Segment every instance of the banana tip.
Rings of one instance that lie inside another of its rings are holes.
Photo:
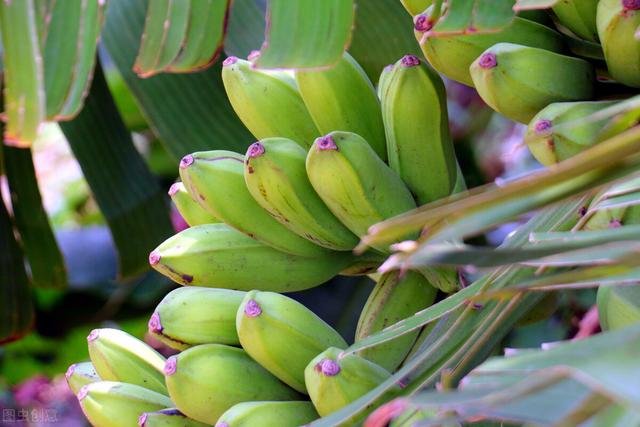
[[[166,360],[163,371],[166,376],[169,376],[174,375],[177,369],[177,357],[175,356],[171,356]]]
[[[93,329],[87,337],[87,341],[90,342],[95,341],[99,336],[99,330],[97,329]]]
[[[481,68],[488,69],[493,68],[497,66],[497,59],[495,54],[491,52],[487,52],[482,54],[479,59],[479,65]]]
[[[318,151],[335,150],[337,152],[338,148],[332,136],[330,135],[325,135],[327,136],[320,137],[315,140],[315,144],[317,147]]]
[[[536,122],[534,128],[536,134],[543,134],[547,132],[552,127],[552,123],[550,120],[544,119]]]
[[[625,10],[640,10],[640,0],[622,0],[622,5]]]
[[[259,142],[254,142],[256,143],[251,144],[248,149],[247,152],[247,157],[252,158],[258,157],[262,156],[265,152],[265,148],[264,145]]]
[[[151,317],[148,323],[148,327],[150,332],[155,333],[157,334],[162,333],[163,329],[163,326],[162,326],[160,317],[158,312],[154,312]]]
[[[178,192],[180,188],[180,184],[179,183],[176,183],[172,184],[168,192],[168,194],[171,198],[172,197]]]
[[[230,56],[223,61],[223,66],[230,66],[234,64],[238,61],[238,58],[234,56]]]
[[[72,376],[74,371],[75,371],[76,364],[71,364],[73,365],[70,365],[65,373],[65,377],[67,380]]]
[[[326,358],[319,362],[315,367],[316,371],[317,371],[326,376],[334,376],[339,373],[341,369],[339,365],[336,361]]]
[[[430,19],[428,15],[424,14],[420,14],[416,16],[414,23],[414,27],[416,31],[422,32],[426,32],[432,29],[433,25],[433,21]]]
[[[225,422],[219,422],[221,423],[216,423],[215,427],[229,427],[229,425]]]
[[[260,51],[256,50],[252,50],[247,57],[248,62],[249,61],[252,61],[256,59],[260,56]]]
[[[409,54],[404,56],[403,56],[401,60],[401,65],[405,67],[412,67],[417,66],[420,64],[420,60],[418,57],[414,55]]]
[[[88,389],[87,385],[84,385],[79,391],[77,395],[77,398],[79,401],[83,399],[87,396],[89,390]]]
[[[193,155],[190,154],[185,156],[180,160],[179,168],[181,169],[184,169],[190,166],[194,162],[194,158]]]
[[[261,307],[258,302],[252,299],[250,299],[245,306],[244,311],[245,315],[248,317],[257,317],[261,315],[262,311]]]
[[[149,254],[149,264],[152,265],[156,265],[160,262],[161,258],[161,256],[159,252],[155,250]]]
[[[144,413],[140,415],[138,419],[138,426],[143,427],[144,427],[147,420],[147,413]]]
[[[618,228],[622,226],[622,221],[619,219],[615,218],[611,220],[608,225],[608,228]]]

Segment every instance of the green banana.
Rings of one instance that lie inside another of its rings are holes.
[[[337,131],[317,139],[307,155],[306,168],[309,179],[316,192],[337,218],[355,234],[360,237],[366,234],[370,226],[374,224],[407,211],[416,207],[412,195],[398,175],[381,160],[363,138],[353,133]],[[377,249],[388,252],[386,247]]]
[[[167,294],[156,308],[148,323],[149,331],[152,335],[173,348],[182,350],[198,344],[214,343],[234,345],[240,344],[235,325],[236,313],[245,294],[244,292],[225,289],[218,289],[195,287],[185,287],[176,289]]]
[[[70,365],[65,374],[65,377],[68,385],[74,394],[77,394],[83,386],[101,380],[91,362],[82,362]]]
[[[223,62],[222,79],[228,98],[237,115],[247,128],[258,140],[270,137],[284,137],[292,139],[305,148],[309,147],[313,140],[320,135],[294,83],[282,73],[266,73],[253,68],[251,62],[233,57],[229,57]]]
[[[168,194],[179,212],[189,226],[212,223],[216,223],[221,222],[209,212],[202,208],[189,194],[182,182],[177,182],[170,187]]]
[[[138,419],[138,427],[204,427],[208,425],[191,419],[190,419],[177,409],[173,408],[169,408],[151,412],[145,412],[140,415]]]
[[[611,330],[620,329],[633,324],[640,322],[640,286],[599,286],[597,294],[597,304],[599,315],[599,319],[603,330]]]
[[[360,315],[355,335],[356,342],[391,325],[405,318],[413,316],[417,312],[428,307],[434,302],[437,291],[422,275],[411,271],[405,272],[404,276],[398,271],[393,271],[384,274],[380,277],[370,295]],[[404,335],[387,343],[360,351],[359,355],[392,372],[401,364],[411,349],[419,333],[417,329],[414,333]]]
[[[165,362],[165,358],[144,342],[120,330],[107,328],[93,330],[87,338],[90,359],[96,371],[102,380],[119,381],[141,386],[156,392],[166,394],[167,392],[162,372]]]
[[[272,217],[253,199],[246,186],[244,178],[244,156],[230,151],[218,150],[194,153],[183,158],[180,164],[180,175],[190,194],[210,213],[232,227],[267,245],[284,252],[304,256],[315,256],[327,254],[327,250],[312,243],[289,230]]]
[[[564,48],[564,40],[561,34],[541,24],[514,16],[512,23],[500,31],[496,32],[470,35],[425,35],[433,24],[430,19],[431,12],[430,8],[426,12],[415,17],[414,21],[415,35],[426,58],[434,69],[449,78],[469,86],[475,86],[468,69],[473,61],[481,55],[483,51],[498,43],[507,42],[543,49],[555,52],[562,52]]]
[[[449,130],[446,90],[441,77],[430,67],[422,63],[418,57],[411,55],[406,55],[395,64],[381,97],[382,111],[386,133],[389,165],[401,178],[413,194],[419,205],[425,204],[449,195],[453,189],[457,178],[457,167],[453,145]]]
[[[403,6],[408,13],[412,16],[414,16],[422,12],[432,4],[433,0],[400,0]]]
[[[609,73],[616,80],[628,86],[640,88],[640,40],[635,35],[640,25],[640,3],[636,0],[599,0],[596,19],[598,34],[603,50]]]
[[[595,42],[598,42],[598,34],[596,22],[596,16],[599,0],[563,0],[555,3],[552,9],[560,22],[564,26],[581,38]]]
[[[278,293],[252,291],[247,293],[237,312],[236,326],[242,347],[250,356],[282,381],[301,393],[306,393],[304,371],[310,360],[323,350],[333,346],[346,347],[346,342],[336,331],[303,305],[292,299]]]
[[[278,221],[295,233],[323,247],[335,250],[352,250],[358,242],[358,238],[335,217],[315,192],[307,176],[305,166],[307,152],[291,140],[284,138],[267,138],[251,145],[247,151],[244,175],[247,188],[255,200]]]
[[[107,381],[98,381],[83,386],[77,395],[82,411],[91,424],[96,427],[130,427],[136,425],[139,415],[144,412],[152,412],[174,405],[168,397],[140,386],[121,382]]]
[[[299,400],[300,395],[282,383],[257,363],[242,349],[219,344],[206,344],[193,347],[167,359],[164,370],[167,387],[171,398],[179,410],[192,419],[213,425],[223,413],[237,403],[246,401],[269,400],[275,401],[290,400]]]
[[[470,72],[477,90],[481,97],[488,105],[508,118],[523,123],[528,123],[541,109],[554,102],[588,100],[594,96],[594,71],[592,65],[584,60],[536,48],[508,43],[499,43],[486,50],[470,65]]]
[[[614,105],[616,101],[584,101],[582,102],[562,102],[550,104],[538,112],[530,122],[525,137],[525,141],[534,157],[542,164],[548,166],[569,158],[597,143],[599,133],[608,122],[608,119],[598,120],[582,120],[586,117],[602,109]],[[565,123],[568,126],[562,127]]]
[[[375,88],[360,65],[346,51],[339,62],[331,68],[307,71],[299,70],[295,71],[295,77],[301,96],[315,123],[318,130],[323,134],[336,130],[349,131],[360,135],[369,143],[382,160],[386,160],[385,133],[380,107]]]
[[[219,223],[202,225],[186,229],[166,240],[149,255],[149,262],[154,269],[180,284],[243,290],[257,289],[279,292],[288,292],[306,289],[320,285],[337,274],[343,269],[353,264],[355,257],[347,253],[331,252],[312,258],[284,253],[251,238],[225,224]]]
[[[640,224],[640,205],[634,205],[630,206],[620,207],[597,210],[588,220],[584,225],[582,229],[589,230],[600,230],[619,227],[625,225]]]
[[[219,419],[215,427],[296,427],[305,425],[319,417],[312,403],[307,401],[299,401],[281,402],[267,401],[265,402],[244,402],[236,404],[224,413]]]

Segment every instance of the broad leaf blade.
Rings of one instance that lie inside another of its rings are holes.
[[[513,4],[513,0],[454,0],[449,2],[448,10],[444,16],[438,20],[436,24],[431,30],[431,34],[435,35],[444,34],[477,34],[477,33],[498,31],[510,24],[514,17],[514,13],[512,9]]]
[[[264,40],[265,28],[266,2],[261,2],[254,0],[235,0],[230,4],[228,29],[224,43],[224,51],[228,56],[247,57],[254,50],[259,49]]]

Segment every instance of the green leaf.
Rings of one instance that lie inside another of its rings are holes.
[[[515,15],[512,9],[513,5],[513,0],[453,0],[449,2],[447,11],[444,16],[440,18],[432,29],[430,33],[434,35],[447,34],[475,34],[486,32],[498,31],[510,24]]]
[[[353,0],[297,0],[293,3],[289,0],[269,0],[267,8],[267,28],[260,55],[254,64],[259,68],[313,68],[333,65],[339,61],[350,42],[354,18],[354,7]]]
[[[6,119],[4,138],[5,144],[23,147],[30,147],[37,135],[38,128],[44,117],[44,109],[43,70],[38,38],[38,29],[36,23],[37,14],[33,0],[18,0],[9,2],[5,1],[0,2],[0,29],[2,37],[4,72],[4,103]]]
[[[10,189],[15,225],[18,231],[31,271],[31,281],[37,287],[60,289],[66,287],[67,283],[66,271],[63,258],[57,243],[42,202],[32,158],[31,150],[23,148],[4,147],[4,166]]]
[[[258,50],[264,40],[265,28],[265,19],[266,9],[263,2],[252,0],[234,0],[231,5],[229,15],[228,29],[224,44],[225,53],[229,56],[246,57],[254,50]]]
[[[135,148],[130,134],[122,122],[107,86],[101,68],[97,67],[89,95],[81,112],[74,120],[60,123],[62,129],[109,226],[118,251],[119,261],[119,273],[121,277],[129,277],[148,269],[148,254],[156,246],[173,233],[168,211],[165,195],[148,169],[144,161]]]

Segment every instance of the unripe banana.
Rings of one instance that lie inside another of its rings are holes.
[[[68,385],[74,394],[77,394],[82,387],[88,384],[101,380],[91,362],[83,362],[70,365],[65,373],[65,377]]]
[[[123,331],[109,328],[93,329],[87,338],[89,354],[92,363],[101,379],[109,381],[118,381],[141,386],[156,392],[166,394],[167,392],[163,375],[163,369],[165,362],[165,358],[147,344]]]
[[[552,9],[555,14],[562,25],[566,27],[578,36],[584,39],[597,42],[598,38],[596,22],[596,16],[599,0],[563,0],[555,3]]]
[[[306,393],[304,371],[308,363],[320,352],[329,347],[335,346],[346,347],[346,343],[339,333],[299,302],[278,293],[252,291],[247,293],[237,312],[236,325],[241,345],[250,356],[282,381],[301,393]]]
[[[337,218],[355,234],[360,237],[366,234],[370,226],[374,224],[407,211],[416,207],[412,195],[398,175],[383,162],[363,138],[353,133],[336,131],[316,140],[309,151],[306,162],[306,168],[309,179],[316,192]],[[386,247],[377,249],[388,251]]]
[[[293,140],[304,148],[308,148],[315,138],[320,135],[294,83],[277,73],[266,73],[253,68],[250,62],[233,57],[229,57],[223,62],[222,75],[222,80],[230,102],[239,118],[256,139],[262,139],[270,137],[285,137]]]
[[[173,408],[169,408],[151,412],[145,412],[140,415],[138,419],[138,427],[204,427],[208,425],[191,419],[190,419],[177,409]]]
[[[141,413],[157,411],[174,405],[168,397],[140,386],[121,382],[107,381],[99,381],[83,386],[77,395],[82,411],[91,424],[96,427],[129,427],[137,425],[137,421]]]
[[[267,138],[250,146],[247,152],[244,175],[247,188],[256,201],[272,216],[290,230],[318,245],[335,250],[352,250],[358,242],[358,238],[335,217],[315,192],[306,174],[305,163],[307,152],[293,141],[285,138]]]
[[[237,403],[248,401],[270,400],[274,401],[299,400],[300,395],[282,383],[257,363],[242,349],[219,344],[206,344],[191,348],[167,359],[164,369],[169,395],[179,410],[192,419],[213,425],[223,413]]]
[[[339,62],[331,68],[307,71],[301,70],[296,71],[295,76],[299,91],[319,131],[324,134],[337,130],[353,132],[363,137],[372,147],[382,160],[386,160],[385,131],[380,110],[380,104],[373,85],[360,65],[349,54],[345,52]]]
[[[451,194],[457,179],[457,168],[454,149],[449,130],[446,91],[441,77],[430,67],[422,63],[417,56],[406,55],[395,64],[385,90],[382,94],[382,110],[386,132],[389,166],[396,171],[413,194],[419,205],[425,204]]]
[[[597,304],[600,323],[603,330],[614,330],[623,328],[640,322],[640,286],[599,286],[597,294]]]
[[[603,50],[609,73],[616,80],[626,85],[640,88],[640,40],[634,36],[640,26],[640,3],[636,0],[599,0],[597,14],[597,24],[598,34]]]
[[[413,316],[417,312],[431,305],[435,299],[437,291],[421,274],[409,271],[402,274],[398,271],[393,271],[384,274],[380,277],[370,295],[360,315],[355,335],[356,342],[368,336],[396,323],[401,320]],[[404,335],[381,345],[366,349],[357,354],[392,372],[401,364],[411,349],[419,333],[419,329],[412,333]]]
[[[180,284],[243,290],[257,289],[278,292],[289,292],[307,289],[320,285],[354,262],[354,258],[350,253],[328,252],[323,255],[311,258],[284,253],[251,238],[225,224],[219,223],[202,225],[186,229],[166,240],[149,255],[149,262],[154,269]]]
[[[244,402],[236,404],[224,413],[219,419],[215,426],[218,427],[297,427],[305,425],[319,417],[312,403],[307,401],[298,401],[282,402],[267,401],[263,402]]]
[[[180,175],[190,194],[210,213],[232,227],[267,245],[287,253],[306,256],[315,256],[325,254],[327,250],[316,245],[292,232],[273,218],[256,202],[247,189],[244,178],[244,156],[230,151],[218,150],[194,153],[183,158],[180,164]]]
[[[488,105],[508,118],[523,123],[528,123],[541,109],[554,102],[587,100],[592,98],[594,93],[594,70],[590,63],[578,58],[562,55],[541,49],[508,43],[499,43],[486,50],[469,67],[476,88],[481,97]]]
[[[596,120],[581,120],[602,109],[615,105],[615,101],[584,101],[582,102],[563,102],[550,104],[537,113],[529,124],[525,140],[533,156],[542,164],[548,166],[567,159],[577,154],[598,142],[598,135],[609,119]],[[562,125],[568,123],[567,127]]]
[[[200,206],[189,194],[182,182],[177,182],[172,185],[169,190],[168,193],[177,209],[189,226],[220,222],[217,218]]]
[[[214,343],[234,345],[239,345],[239,340],[235,325],[235,317],[245,293],[235,290],[194,287],[182,287],[174,290],[167,294],[156,308],[148,323],[149,331],[152,335],[173,348],[181,350],[200,344]]]
[[[449,78],[470,86],[475,86],[468,69],[470,65],[488,48],[498,43],[506,42],[539,48],[555,52],[562,52],[564,48],[564,41],[561,34],[541,24],[521,18],[515,17],[510,25],[497,32],[468,35],[432,35],[426,36],[424,33],[431,29],[433,24],[430,19],[431,8],[414,18],[415,35],[426,58],[437,71]]]

